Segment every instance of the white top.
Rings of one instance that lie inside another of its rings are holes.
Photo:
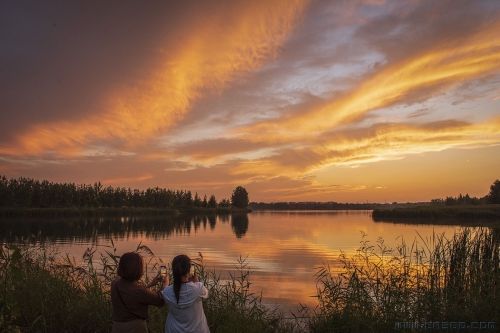
[[[163,289],[162,294],[165,301],[169,308],[169,313],[166,322],[165,329],[165,333],[209,333],[209,329],[202,305],[202,299],[206,299],[208,296],[208,290],[204,287],[203,282],[189,282],[181,284],[179,303],[177,304],[173,284]]]

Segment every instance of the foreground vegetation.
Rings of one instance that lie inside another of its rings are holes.
[[[204,305],[211,332],[393,332],[397,322],[491,322],[499,323],[500,303],[499,235],[484,229],[463,229],[451,239],[436,234],[432,239],[420,239],[409,246],[402,242],[398,248],[393,250],[386,247],[380,238],[374,245],[364,238],[358,251],[351,257],[341,253],[342,267],[321,266],[316,273],[318,305],[315,309],[299,308],[293,319],[286,319],[280,310],[267,308],[262,305],[260,295],[250,292],[250,273],[245,259],[240,258],[237,263],[237,271],[226,278],[204,267],[203,262],[199,260],[201,277],[206,281],[210,296]],[[3,245],[0,254],[0,312],[0,330],[7,332],[109,332],[111,327],[111,307],[109,297],[109,284],[115,276],[118,258],[114,247],[105,248],[101,253],[95,248],[85,251],[83,264],[79,264],[71,257],[60,258],[53,247],[23,242]],[[163,332],[168,308],[151,308],[148,323],[151,332]],[[139,245],[137,249],[146,259],[148,272],[155,272],[161,261],[145,246]],[[150,276],[145,276],[146,283]]]
[[[83,264],[77,263],[75,259],[68,256],[61,257],[50,245],[34,245],[30,242],[25,242],[3,245],[0,254],[0,275],[1,279],[0,306],[0,331],[5,332],[110,332],[112,324],[111,320],[110,285],[115,276],[119,258],[114,247],[110,247],[99,253],[96,248],[88,249],[83,256]],[[249,272],[246,260],[240,257],[237,262],[237,271],[224,279],[214,271],[207,270],[203,264],[202,260],[198,260],[201,279],[205,281],[210,294],[208,299],[204,303],[205,312],[212,332],[294,332],[293,324],[284,321],[282,312],[264,307],[261,302],[261,297],[250,292]],[[168,309],[150,307],[148,325],[151,332],[163,332]],[[155,257],[147,246],[139,245],[136,250],[146,259],[146,272],[156,272],[162,263],[160,259]],[[145,274],[144,283],[150,282],[151,274]]]
[[[462,322],[468,325],[473,322],[498,323],[500,318],[500,302],[499,235],[484,229],[464,229],[449,240],[442,235],[436,235],[431,239],[420,239],[408,247],[404,242],[394,251],[386,247],[380,238],[374,245],[364,239],[359,249],[354,257],[340,256],[343,267],[339,275],[333,272],[331,267],[326,266],[317,272],[319,305],[308,323],[311,332],[393,332],[402,323],[410,323],[420,331],[425,323],[438,323],[441,329],[446,325],[450,329],[450,323]]]

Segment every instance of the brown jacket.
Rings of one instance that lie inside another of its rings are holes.
[[[161,292],[155,292],[136,282],[131,282],[117,277],[111,284],[111,299],[113,311],[112,316],[112,321],[124,322],[134,320],[140,318],[145,320],[148,316],[148,305],[153,305],[161,308],[165,303]],[[117,292],[117,288],[121,298],[121,300]]]

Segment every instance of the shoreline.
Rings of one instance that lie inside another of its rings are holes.
[[[219,215],[230,214],[241,214],[250,213],[252,210],[245,208],[226,207],[212,208],[201,208],[201,207],[181,209],[161,208],[151,208],[119,207],[109,207],[91,208],[87,207],[61,208],[36,208],[14,207],[0,207],[0,219],[5,218],[43,218],[66,217],[99,217],[158,216],[193,215],[208,215],[215,214]]]
[[[470,205],[452,206],[423,206],[407,208],[381,209],[377,209],[373,210],[372,217],[374,221],[378,222],[385,221],[389,222],[407,220],[418,220],[423,219],[433,221],[437,219],[451,219],[466,220],[475,219],[492,221],[493,220],[500,220],[500,205],[496,204],[491,204],[487,205],[480,205],[474,206]]]

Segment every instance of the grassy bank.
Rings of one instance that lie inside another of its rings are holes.
[[[425,206],[405,208],[398,208],[385,210],[381,209],[374,209],[372,217],[377,221],[383,220],[386,221],[393,221],[399,219],[409,219],[413,218],[424,219],[467,219],[500,220],[500,205],[490,204],[492,205],[484,205],[474,206],[470,205],[456,206]]]
[[[394,332],[397,322],[491,322],[500,323],[500,284],[499,235],[486,229],[464,229],[449,239],[437,234],[431,239],[421,239],[409,245],[403,242],[395,249],[388,249],[380,238],[374,245],[364,238],[355,255],[349,257],[344,253],[340,257],[343,266],[334,268],[327,265],[318,269],[316,275],[318,307],[314,309],[303,308],[295,314],[295,320],[285,319],[283,312],[262,306],[260,294],[254,294],[250,289],[250,273],[245,259],[237,260],[237,271],[224,278],[214,271],[206,269],[200,260],[200,274],[206,283],[210,295],[204,306],[211,332]],[[113,247],[89,250],[84,255],[84,264],[77,264],[73,258],[60,256],[49,246],[25,243],[3,245],[0,255],[0,312],[0,330],[7,332],[109,332],[111,327],[111,309],[109,295],[109,284],[115,276],[118,258]],[[163,332],[168,309],[150,307],[149,329],[153,332]],[[146,246],[136,248],[146,259],[148,271],[156,271],[161,262]]]

